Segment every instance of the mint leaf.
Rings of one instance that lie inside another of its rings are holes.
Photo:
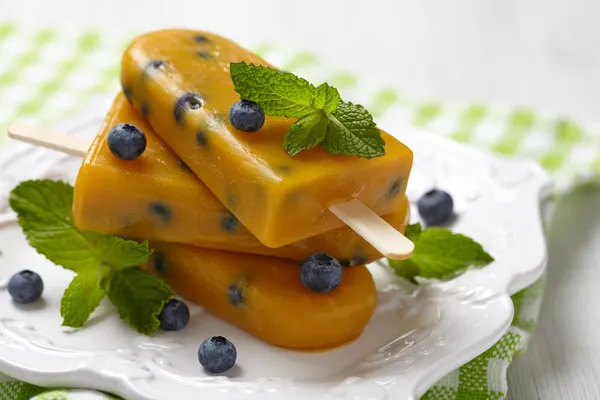
[[[241,62],[230,64],[230,73],[236,92],[244,99],[253,101],[259,104],[267,115],[274,116],[296,117],[301,118],[316,110],[312,105],[314,86],[304,79],[298,77],[291,73],[276,70],[271,68]]]
[[[407,237],[414,242],[415,248],[412,257],[407,260],[390,260],[390,265],[395,271],[397,275],[404,277],[415,283],[414,277],[419,276],[430,279],[447,280],[453,279],[471,267],[479,268],[487,265],[494,260],[481,246],[473,240],[461,234],[457,234],[442,228],[428,228],[422,231],[419,224],[407,227]]]
[[[62,325],[77,328],[82,327],[107,293],[110,282],[110,275],[102,278],[96,271],[87,271],[80,273],[73,279],[62,297],[60,310],[63,321]]]
[[[325,115],[321,111],[317,111],[301,119],[294,123],[290,128],[284,139],[284,147],[288,154],[294,156],[303,150],[310,149],[322,141],[326,133],[328,121]]]
[[[385,155],[385,144],[381,134],[368,111],[363,106],[350,103],[341,102],[335,111],[328,115],[329,121],[325,138],[320,144],[329,152],[334,154],[351,156],[352,155],[368,158],[368,159]]]
[[[146,263],[152,253],[147,242],[141,244],[116,237],[78,230],[74,224],[72,214],[73,188],[66,183],[47,180],[21,182],[11,193],[9,200],[30,245],[53,262],[77,273],[77,275],[66,289],[61,302],[61,314],[63,318],[63,326],[82,327],[107,293],[119,311],[119,314],[137,331],[143,333],[152,333],[158,326],[157,316],[172,293],[168,287],[158,279],[135,267]]]
[[[140,244],[136,242],[92,232],[79,231],[74,224],[72,216],[73,188],[69,185],[63,182],[47,180],[34,180],[20,183],[10,194],[9,201],[12,209],[17,213],[18,221],[22,228],[28,241],[31,246],[54,263],[75,272],[95,271],[103,265],[108,265],[115,268],[124,268],[144,264],[151,253],[147,243]]]
[[[127,322],[138,332],[144,334],[153,334],[159,326],[158,316],[165,304],[174,295],[169,287],[157,277],[139,268],[130,268],[116,272],[113,277],[108,294],[110,300],[118,309],[120,317]]]
[[[416,285],[418,283],[415,278],[419,275],[419,266],[413,262],[409,259],[405,260],[388,260],[390,267],[394,270],[395,274]]]
[[[312,104],[314,108],[324,111],[325,113],[329,113],[333,112],[337,108],[341,101],[341,97],[337,89],[328,85],[327,83],[323,83],[315,89],[313,93]]]
[[[415,223],[417,224],[411,224],[407,226],[404,235],[410,240],[414,242],[417,240],[422,232],[422,227],[420,223]]]

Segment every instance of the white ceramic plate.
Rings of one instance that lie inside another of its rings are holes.
[[[145,399],[163,400],[184,399],[350,399],[361,400],[388,399],[401,400],[417,398],[442,376],[475,357],[495,343],[508,329],[514,313],[510,295],[534,282],[543,272],[546,262],[546,250],[540,215],[540,199],[549,188],[549,179],[539,167],[529,162],[504,160],[446,140],[413,130],[403,129],[399,137],[415,151],[415,164],[407,192],[412,202],[433,185],[448,190],[455,199],[458,217],[453,229],[474,237],[498,260],[482,270],[470,271],[451,282],[429,284],[416,291],[389,272],[383,264],[370,265],[380,290],[375,315],[360,338],[349,345],[322,353],[298,353],[269,346],[197,307],[192,307],[192,321],[185,331],[146,337],[137,334],[120,322],[110,304],[104,302],[83,330],[60,327],[59,298],[73,275],[47,261],[28,246],[7,205],[7,193],[19,180],[44,177],[73,181],[80,163],[78,159],[16,142],[0,148],[0,275],[0,372],[43,386],[82,387],[109,391],[130,400]],[[209,335],[227,336],[238,348],[238,364],[224,376],[209,376],[203,372],[196,355],[198,345]],[[26,267],[42,274],[46,287],[42,302],[24,307],[14,306],[5,288],[7,277]],[[62,124],[61,128],[75,134],[93,137],[111,100],[99,98],[85,113]]]

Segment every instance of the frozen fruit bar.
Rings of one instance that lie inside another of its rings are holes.
[[[370,273],[363,265],[344,269],[341,284],[330,293],[316,293],[308,290],[300,283],[298,263],[271,257],[239,254],[176,244],[160,243],[150,243],[155,252],[145,269],[155,272],[180,295],[206,308],[218,316],[234,324],[261,339],[274,345],[292,348],[322,348],[341,344],[356,338],[362,331],[372,316],[376,303],[376,289]]]
[[[261,254],[300,260],[313,253],[325,252],[348,264],[359,264],[369,262],[382,257],[373,247],[348,228],[341,228],[275,249],[264,246],[240,223],[170,149],[161,140],[147,123],[120,94],[116,98],[102,126],[81,167],[75,186],[73,215],[76,225],[81,229],[136,238],[188,244],[237,252]],[[145,133],[147,143],[145,152],[135,160],[123,161],[112,154],[107,143],[108,134],[113,127],[122,123],[135,125]],[[405,198],[398,208],[384,218],[402,232],[405,227],[408,216],[408,203]]]
[[[357,198],[381,216],[389,214],[401,206],[412,163],[412,152],[404,145],[383,131],[386,156],[370,159],[332,155],[318,147],[291,157],[283,149],[284,135],[294,121],[290,119],[267,117],[264,126],[256,132],[243,132],[232,127],[228,115],[231,106],[240,99],[234,90],[229,71],[230,62],[243,61],[260,65],[268,65],[262,59],[227,39],[205,32],[182,30],[165,30],[140,36],[131,43],[122,59],[121,81],[124,92],[133,104],[148,120],[158,134],[255,237],[268,247],[278,247],[340,227],[344,224],[328,210],[330,206]]]

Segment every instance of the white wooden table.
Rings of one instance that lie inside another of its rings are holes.
[[[600,26],[597,22],[600,6],[597,0],[532,0],[525,2],[521,0],[373,0],[307,0],[290,2],[277,0],[233,1],[180,0],[176,1],[124,0],[85,1],[75,0],[22,0],[11,2],[3,0],[1,17],[32,24],[44,23],[128,31],[180,26],[211,30],[245,43],[266,39],[317,52],[332,64],[373,76],[402,88],[412,95],[439,100],[456,99],[524,105],[563,113],[574,117],[600,120]],[[516,361],[510,371],[511,399],[591,400],[600,398],[600,345],[595,337],[600,325],[600,226],[600,191],[570,195],[558,208],[554,226],[550,234],[550,271],[541,321],[530,350]]]

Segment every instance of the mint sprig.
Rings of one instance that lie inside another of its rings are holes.
[[[261,66],[240,62],[230,64],[231,77],[236,91],[242,99],[254,101],[262,107],[266,115],[299,118],[291,126],[284,139],[284,147],[287,153],[293,156],[316,145],[320,145],[331,153],[338,155],[357,156],[367,158],[379,157],[385,154],[384,141],[369,112],[360,105],[342,101],[337,89],[325,83],[316,87],[304,79],[289,73]]]
[[[72,214],[73,188],[66,183],[48,180],[33,180],[20,183],[10,194],[10,205],[17,214],[18,220],[30,245],[52,262],[78,274],[65,291],[61,303],[61,314],[64,326],[81,327],[107,294],[118,310],[120,315],[135,330],[144,334],[151,334],[158,328],[159,323],[156,317],[173,294],[170,288],[158,278],[136,267],[145,263],[152,253],[147,242],[139,243],[117,237],[79,230],[74,224]],[[123,285],[122,281],[128,279],[134,275],[143,285]],[[126,295],[130,302],[113,301]],[[126,286],[128,294],[120,293]]]
[[[495,260],[484,250],[482,246],[470,238],[461,234],[453,233],[447,229],[432,227],[423,229],[419,223],[407,226],[405,236],[415,244],[412,257],[406,260],[389,260],[390,265],[394,270],[396,274],[416,284],[418,282],[414,279],[418,276],[429,279],[448,280],[452,279],[464,272],[469,268],[481,268]]]

